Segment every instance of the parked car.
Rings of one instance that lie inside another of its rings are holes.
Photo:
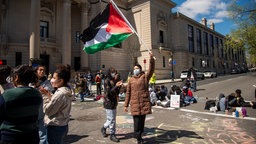
[[[233,68],[231,68],[230,74],[237,74],[241,73],[241,70],[239,68],[235,67]]]
[[[180,75],[180,78],[183,82],[183,80],[187,79],[188,70],[183,70]],[[204,73],[200,71],[196,70],[197,78],[198,79],[204,80],[205,78]]]
[[[204,77],[207,78],[212,78],[217,77],[217,73],[214,71],[205,71],[204,73]]]
[[[188,70],[183,70],[180,75],[180,79],[183,81],[183,80],[187,79]]]

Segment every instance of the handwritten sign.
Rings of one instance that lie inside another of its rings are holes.
[[[180,108],[180,95],[171,95],[170,107],[176,108]]]

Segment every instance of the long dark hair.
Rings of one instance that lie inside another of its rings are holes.
[[[6,84],[7,83],[6,79],[9,75],[10,76],[12,68],[10,66],[4,65],[0,65],[0,75],[1,79],[0,80],[0,84]]]
[[[26,65],[20,65],[16,67],[15,67],[12,72],[12,74],[11,74],[14,79],[17,75],[18,76],[18,80],[17,83],[20,84],[27,86],[30,84],[28,83],[36,83],[38,82],[38,78],[32,66]]]

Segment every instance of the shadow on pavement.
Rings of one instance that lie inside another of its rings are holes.
[[[118,134],[117,135],[120,140],[130,139],[134,138],[134,136],[133,131],[132,133],[128,133]]]
[[[148,129],[145,129],[145,130],[147,133],[144,139],[144,141],[148,144],[168,143],[169,143],[173,142],[183,137],[191,138],[196,139],[204,139],[204,138],[200,136],[196,133],[192,131],[182,130],[168,130],[157,128],[152,128]]]
[[[64,139],[64,143],[67,144],[73,143],[79,141],[80,139],[88,137],[88,135],[80,135],[82,136],[78,135],[67,135]]]

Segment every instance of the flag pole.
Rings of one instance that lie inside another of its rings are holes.
[[[110,0],[110,1],[113,5],[115,8],[119,13],[128,25],[137,36],[140,41],[144,47],[148,50],[149,53],[150,51],[150,49],[146,46],[144,42],[140,37],[139,35],[129,22],[118,7],[113,0]],[[156,59],[154,56],[153,58],[156,60]]]

